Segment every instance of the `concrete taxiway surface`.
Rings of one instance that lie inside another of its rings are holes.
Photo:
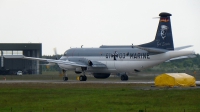
[[[100,83],[104,84],[108,83],[109,84],[130,84],[128,83],[133,84],[154,84],[154,81],[150,81],[134,80],[123,81],[117,80],[110,80],[112,81],[105,80],[107,81],[103,80],[100,80],[96,81],[92,80],[84,81],[70,80],[66,81],[58,80],[2,80],[1,79],[0,84],[9,83],[62,83],[66,84],[81,83],[98,83],[102,84]],[[196,81],[196,84],[200,85],[200,81]]]
[[[99,81],[95,81],[94,80],[92,81],[91,81],[87,80],[89,81],[84,81],[70,80],[66,81],[58,80],[2,80],[4,81],[0,81],[0,85],[2,83],[67,83],[65,84],[70,83],[70,84],[75,83],[111,83],[116,84],[114,83],[118,84],[116,83],[123,83],[121,84],[126,83],[124,84],[130,83],[141,84],[139,83],[144,84],[154,84],[154,82],[152,81],[130,81],[132,80],[126,81],[119,81],[121,80],[117,81],[102,81],[104,80]]]

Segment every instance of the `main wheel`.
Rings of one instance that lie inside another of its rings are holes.
[[[127,81],[128,80],[128,76],[126,75],[124,76],[126,76],[125,80]]]
[[[128,80],[128,76],[126,75],[121,75],[121,80],[123,81],[127,81]]]
[[[125,77],[124,75],[121,75],[121,80],[124,81]]]
[[[87,80],[87,76],[84,76],[85,81],[84,79],[85,82]]]
[[[86,81],[87,79],[87,77],[82,75],[80,77],[79,75],[79,80],[82,81]]]
[[[68,79],[68,77],[63,77],[63,81],[67,81]]]

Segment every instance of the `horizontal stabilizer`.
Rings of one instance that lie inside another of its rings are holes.
[[[197,56],[193,54],[192,55],[182,56],[174,58],[171,59],[166,61],[167,62],[169,62],[175,60],[188,58],[195,58]]]
[[[194,46],[192,45],[188,45],[186,46],[178,47],[173,50],[180,50]]]

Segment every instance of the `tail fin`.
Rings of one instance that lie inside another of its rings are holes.
[[[171,14],[169,13],[163,12],[159,14],[160,18],[158,27],[155,39],[154,41],[144,44],[138,46],[145,47],[150,47],[163,49],[170,50],[174,50],[173,38],[172,35],[171,22],[170,18]]]

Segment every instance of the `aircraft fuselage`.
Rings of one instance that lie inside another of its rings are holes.
[[[66,60],[81,63],[86,63],[88,62],[84,59],[101,62],[107,66],[106,68],[97,68],[88,66],[86,72],[105,73],[112,73],[129,72],[133,72],[148,68],[161,63],[171,58],[171,57],[166,54],[168,53],[162,53],[158,54],[148,53],[147,51],[138,49],[139,48],[74,48],[67,50],[61,58],[61,60]],[[77,67],[70,65],[59,64],[59,66],[63,69],[68,70],[72,70],[76,71],[76,68],[78,71],[78,67]]]

